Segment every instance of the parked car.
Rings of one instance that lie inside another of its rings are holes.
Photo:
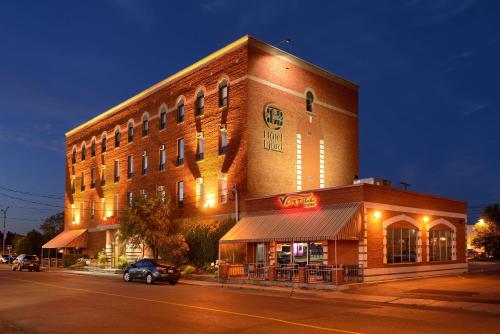
[[[0,264],[4,264],[9,262],[7,258],[6,258],[2,255],[0,255]]]
[[[130,265],[125,268],[123,276],[124,281],[129,282],[135,279],[145,280],[147,284],[152,284],[156,281],[166,281],[171,284],[176,284],[180,277],[180,272],[178,268],[172,265],[160,264],[154,260],[150,259],[142,259],[133,264]]]
[[[3,254],[2,256],[7,262],[4,263],[12,263],[15,259],[17,257],[7,254]]]
[[[40,269],[40,259],[35,255],[31,255],[21,254],[13,261],[12,266],[12,271],[16,270],[21,271],[25,269],[29,270],[30,272],[34,270],[34,271],[38,272]]]

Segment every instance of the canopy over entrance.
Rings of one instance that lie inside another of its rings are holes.
[[[319,209],[306,209],[289,211],[285,210],[263,212],[250,215],[243,218],[230,230],[221,238],[220,243],[249,242],[290,241],[350,240],[357,240],[360,234],[362,222],[360,212],[362,205],[360,202],[321,206]]]
[[[67,230],[62,232],[52,239],[43,245],[42,248],[48,249],[59,248],[86,248],[87,244],[87,229],[76,229],[74,230]]]

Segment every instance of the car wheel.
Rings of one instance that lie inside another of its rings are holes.
[[[154,283],[154,281],[153,277],[151,273],[148,273],[146,277],[146,283],[149,284],[149,285]]]
[[[125,282],[131,282],[132,280],[129,272],[125,272],[123,275],[123,278]]]
[[[178,282],[175,280],[171,280],[167,282],[171,285],[174,285]]]

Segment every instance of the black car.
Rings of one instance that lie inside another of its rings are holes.
[[[16,270],[21,271],[25,269],[29,270],[30,272],[34,270],[36,272],[40,271],[40,260],[37,255],[32,255],[20,254],[12,263],[12,268],[11,266],[12,272]]]
[[[145,280],[147,284],[151,284],[158,280],[166,281],[171,284],[176,284],[180,277],[180,273],[179,269],[174,266],[161,264],[157,263],[155,260],[149,259],[142,259],[133,264],[130,265],[125,268],[123,276],[124,281],[129,282],[135,279]]]

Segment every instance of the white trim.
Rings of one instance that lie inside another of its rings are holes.
[[[385,204],[372,202],[364,202],[365,207],[370,208],[374,208],[382,210],[395,211],[400,211],[408,213],[422,214],[426,214],[434,216],[444,216],[452,218],[466,218],[466,214],[462,214],[454,212],[431,210],[422,209],[411,207],[402,206]]]
[[[440,224],[441,224],[445,225],[453,230],[453,232],[456,232],[456,226],[447,220],[443,219],[444,218],[440,218],[435,220],[427,224],[427,229],[425,230],[429,231],[434,227]]]
[[[437,270],[462,269],[467,269],[467,263],[453,263],[451,264],[435,264],[411,266],[399,266],[379,268],[375,268],[365,269],[363,275],[366,276],[384,275],[395,274],[408,273],[427,272]]]
[[[451,249],[452,255],[451,259],[454,261],[456,260],[456,226],[447,220],[443,219],[444,218],[441,218],[434,220],[428,224],[427,225],[426,229],[427,245],[427,262],[430,262],[430,230],[434,227],[440,224],[442,224],[448,227],[452,230],[452,245]]]
[[[419,229],[421,228],[421,227],[417,220],[404,214],[400,214],[400,215],[395,216],[383,221],[383,229],[385,230],[388,226],[397,222],[402,221],[408,222],[410,223]]]

